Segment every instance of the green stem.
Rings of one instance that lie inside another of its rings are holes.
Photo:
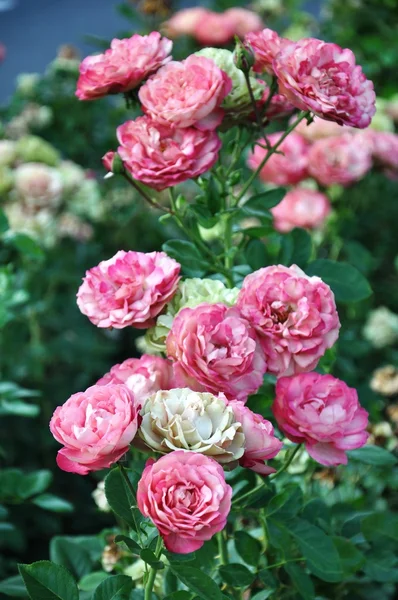
[[[273,479],[279,475],[287,469],[290,465],[297,454],[300,450],[301,448],[301,444],[299,444],[294,448],[293,448],[291,452],[290,452],[286,461],[278,471],[270,476],[270,479]]]
[[[126,171],[122,175],[128,182],[141,196],[149,205],[156,209],[166,213],[173,214],[173,211],[168,208],[163,206],[155,200],[149,196],[145,190],[134,180],[130,177]]]
[[[278,89],[278,82],[276,77],[274,75],[270,88],[270,92],[268,97],[265,103],[262,108],[262,112],[263,116],[265,115],[271,103],[273,97],[277,91]]]
[[[229,562],[227,543],[226,538],[224,534],[224,530],[220,531],[217,535],[219,552],[220,560],[221,565],[227,565]]]
[[[291,559],[290,559],[282,561],[278,563],[274,563],[274,564],[263,567],[263,570],[271,569],[272,568],[276,568],[284,565],[291,562],[296,562],[306,560],[302,557],[297,558]]]
[[[145,589],[144,600],[152,600],[152,593],[155,580],[157,572],[157,569],[151,567],[149,571],[148,578],[146,582]],[[155,551],[156,558],[160,558],[162,550],[163,543],[160,535],[157,539],[157,543]]]
[[[238,198],[238,202],[242,199],[269,159],[277,150],[286,138],[304,118],[307,118],[310,114],[309,110],[308,112],[301,112],[297,119],[292,124],[284,133],[273,147],[269,149],[264,158],[256,169],[249,178],[243,188]]]

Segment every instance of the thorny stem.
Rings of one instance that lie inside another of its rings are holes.
[[[303,119],[309,117],[310,113],[309,111],[307,112],[301,112],[298,117],[280,138],[276,144],[271,148],[269,149],[264,158],[256,169],[249,178],[243,188],[238,198],[238,202],[242,199],[269,159],[277,150],[282,143],[286,138],[295,128]]]
[[[142,197],[146,202],[154,208],[166,213],[173,214],[173,211],[166,207],[162,205],[148,195],[146,191],[125,172],[123,172],[122,175],[129,183]]]
[[[145,588],[144,600],[152,600],[152,592],[157,572],[157,569],[151,566]],[[159,536],[157,539],[157,543],[155,551],[155,556],[159,559],[161,555],[163,543],[162,538]]]
[[[262,116],[259,111],[258,105],[254,96],[253,90],[251,86],[250,78],[249,74],[245,70],[244,75],[250,98],[253,108],[254,113],[258,127],[265,140],[267,141],[264,129]]]

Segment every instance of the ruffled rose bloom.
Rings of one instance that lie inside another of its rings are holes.
[[[253,51],[255,58],[254,71],[261,73],[266,72],[270,74],[274,74],[273,61],[277,54],[290,42],[284,38],[280,37],[276,32],[267,28],[259,32],[251,32],[246,35],[244,41],[245,45]]]
[[[369,144],[374,159],[379,165],[398,173],[398,135],[392,132],[372,131],[368,130],[362,134],[359,140],[360,144],[364,140]]]
[[[297,227],[312,229],[320,228],[331,211],[330,203],[326,195],[320,192],[305,188],[298,187],[289,191],[278,205],[270,209],[274,219],[274,226],[277,231],[282,232],[288,232]]]
[[[286,97],[281,94],[274,94],[271,99],[263,115],[264,118],[270,120],[283,118],[291,114],[296,108],[288,101]],[[270,87],[263,82],[265,86],[261,99],[257,103],[258,109],[263,112],[264,111],[264,107],[268,102],[270,91]],[[255,121],[255,114],[253,113],[250,118]]]
[[[215,131],[200,131],[194,127],[175,129],[169,126],[160,125],[146,116],[138,118],[134,121],[129,121],[118,127],[117,134],[120,145],[118,149],[118,153],[126,168],[134,178],[159,191],[187,180],[196,178],[211,168],[217,162],[221,141]]]
[[[310,148],[308,154],[308,168],[310,175],[320,183],[325,186],[336,184],[347,186],[362,178],[372,166],[371,149],[369,145],[361,143],[361,136],[353,135],[347,133],[341,136],[321,139],[314,143]]]
[[[179,278],[180,266],[176,261],[162,252],[145,253],[130,251],[119,251],[110,259],[102,262],[97,266],[87,271],[77,294],[77,303],[81,312],[87,316],[94,325],[103,328],[113,327],[119,329],[129,326],[133,326],[139,329],[146,328],[154,325],[156,317],[177,290]]]
[[[274,430],[271,423],[258,414],[254,413],[240,402],[235,400],[228,403],[233,410],[236,419],[241,425],[245,439],[245,447],[244,454],[239,462],[242,467],[248,468],[265,476],[276,471],[263,462],[273,458],[278,454],[284,444],[274,436]]]
[[[247,397],[261,386],[266,368],[266,361],[254,330],[236,308],[229,308],[221,303],[215,304],[203,303],[194,308],[185,308],[180,311],[174,320],[166,341],[167,355],[175,361],[173,366],[178,384],[182,387],[187,386],[198,391],[206,391],[216,394],[222,392],[230,399],[246,401]]]
[[[285,377],[278,380],[276,386],[276,396],[272,409],[279,427],[290,440],[297,443],[305,443],[306,450],[312,458],[321,464],[331,466],[347,463],[347,457],[344,451],[359,448],[366,443],[368,436],[366,429],[368,422],[368,413],[360,406],[356,390],[347,386],[344,382],[330,375],[323,375],[314,372],[295,375],[291,377]]]
[[[169,37],[176,38],[185,35],[194,35],[195,28],[198,22],[206,16],[209,11],[207,9],[200,7],[192,7],[178,11],[168,20],[163,24],[162,28]]]
[[[141,412],[142,419],[139,434],[149,448],[161,453],[166,453],[176,450],[187,450],[211,456],[221,464],[231,463],[241,458],[244,452],[245,436],[231,406],[227,405],[227,400],[223,394],[215,395],[204,392],[196,392],[187,388],[156,392],[148,399]]]
[[[131,442],[136,434],[138,426],[138,412],[139,408],[132,392],[124,385],[114,385],[102,386],[94,385],[85,391],[74,394],[61,406],[56,408],[50,423],[50,430],[55,439],[64,446],[57,454],[57,463],[60,468],[65,471],[84,475],[90,472],[107,468],[122,457],[127,451]]]
[[[282,152],[284,154],[273,154],[268,160],[265,165],[261,170],[259,176],[262,181],[269,182],[279,185],[293,185],[298,183],[307,177],[308,173],[308,151],[309,145],[303,137],[293,131],[286,138],[278,148],[278,152]],[[267,153],[266,149],[256,144],[253,152],[249,154],[248,165],[252,170],[256,170],[262,162]],[[277,132],[267,136],[268,142],[273,146],[278,142],[283,133]],[[265,146],[265,140],[262,139],[258,142]]]
[[[280,91],[298,108],[305,111],[310,111],[327,120],[334,121],[341,125],[346,125],[358,128],[365,128],[370,124],[372,117],[375,113],[375,95],[373,83],[365,77],[360,66],[356,65],[354,55],[351,50],[341,48],[337,45],[312,38],[308,38],[286,44],[276,56],[273,62],[273,67],[278,79]]]
[[[148,460],[137,490],[137,505],[143,515],[150,518],[158,529],[168,550],[175,553],[186,554],[197,550],[215,534],[225,527],[231,504],[232,488],[226,483],[222,467],[212,458],[194,452],[176,451],[162,457],[156,462],[152,459]]]
[[[224,15],[229,21],[233,23],[234,30],[234,34],[241,38],[250,32],[260,31],[264,25],[260,16],[255,12],[239,7],[234,7],[225,11]]]
[[[312,121],[309,123],[304,119],[295,127],[295,131],[303,136],[310,142],[314,142],[320,139],[331,137],[340,136],[353,130],[349,127],[340,125],[337,123],[332,121],[328,121],[320,117],[314,116]],[[292,119],[289,123],[295,118],[293,116]]]
[[[279,377],[313,370],[324,353],[337,341],[340,325],[333,293],[328,285],[317,276],[309,277],[295,265],[288,267],[280,265],[263,268],[249,275],[245,279],[236,304],[243,315],[253,326],[260,337],[267,360],[268,370]]]
[[[196,23],[193,34],[201,46],[223,46],[233,39],[235,32],[235,23],[233,19],[229,19],[225,13],[218,13],[211,11],[207,11]]]
[[[146,78],[171,59],[172,42],[166,38],[162,38],[159,32],[153,32],[148,35],[143,36],[136,34],[130,38],[122,39],[112,39],[111,47],[102,54],[86,57],[80,65],[80,74],[77,84],[76,96],[81,100],[93,100],[111,94],[124,93],[136,87]]]
[[[139,92],[139,97],[144,111],[161,125],[172,126],[179,128],[194,126],[202,130],[213,130],[221,123],[224,113],[220,106],[222,102],[231,90],[232,84],[230,78],[208,58],[192,55],[181,62],[174,61],[163,67],[142,86]]]
[[[42,163],[27,163],[19,166],[14,170],[15,189],[18,194],[27,204],[33,208],[44,208],[49,206],[54,207],[58,205],[62,197],[63,187],[62,177],[57,170]]]
[[[174,386],[172,365],[169,361],[160,357],[151,355],[144,355],[139,358],[130,358],[119,364],[114,365],[109,372],[104,375],[101,379],[97,381],[97,385],[124,384],[132,391],[137,401],[143,406],[150,395],[160,390],[167,390]]]

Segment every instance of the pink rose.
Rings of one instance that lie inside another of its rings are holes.
[[[310,175],[320,183],[325,186],[336,184],[347,186],[362,178],[372,166],[371,153],[371,149],[368,145],[361,143],[361,136],[346,133],[340,136],[321,139],[315,142],[310,148],[308,155],[309,171]]]
[[[174,320],[166,341],[167,355],[175,361],[174,368],[177,381],[179,387],[189,387],[197,391],[206,391],[216,394],[223,392],[228,398],[246,401],[247,397],[261,386],[266,368],[266,361],[254,330],[236,308],[229,308],[221,303],[217,304],[202,303],[194,308],[185,308],[179,311]]]
[[[358,140],[359,144],[366,143],[369,147],[372,153],[374,159],[379,165],[398,173],[398,135],[394,133],[374,130],[368,130],[368,131],[361,133]]]
[[[261,170],[259,176],[262,181],[267,182],[271,182],[277,185],[293,185],[298,183],[308,176],[308,157],[307,159],[309,145],[303,137],[293,131],[286,138],[278,148],[278,152],[282,152],[284,154],[273,154]],[[249,154],[248,165],[251,169],[256,170],[264,158],[267,152],[264,148],[256,144],[253,152]],[[273,146],[278,142],[283,133],[277,132],[267,136],[269,143]],[[263,139],[258,142],[264,145],[265,141]]]
[[[277,231],[282,232],[288,232],[297,227],[312,229],[320,228],[331,211],[330,203],[326,195],[320,192],[300,187],[289,191],[279,204],[271,209],[274,220],[274,226]]]
[[[55,439],[64,446],[57,454],[57,465],[64,471],[85,475],[90,472],[107,468],[112,464],[117,461],[128,451],[129,445],[135,436],[138,428],[138,411],[140,407],[137,403],[133,394],[126,385],[114,385],[102,386],[94,385],[85,391],[74,394],[61,406],[56,408],[50,423],[50,430]]]
[[[278,454],[284,444],[274,436],[274,430],[272,424],[260,415],[253,412],[241,402],[234,400],[227,403],[232,407],[236,420],[241,424],[245,439],[245,451],[243,457],[239,460],[239,464],[243,467],[251,469],[256,472],[265,475],[275,472],[275,469],[264,464],[264,461],[274,458]]]
[[[224,13],[218,13],[210,11],[206,11],[202,18],[198,20],[195,26],[193,34],[197,41],[203,46],[223,46],[233,39],[235,31],[235,22]]]
[[[314,116],[312,122],[308,124],[306,120],[302,120],[295,128],[295,132],[299,133],[310,142],[314,142],[320,139],[330,137],[340,136],[353,130],[346,126],[339,125],[338,123],[331,121],[327,121],[321,117]],[[295,118],[293,116],[292,119],[289,123]]]
[[[80,74],[77,84],[76,96],[81,100],[93,100],[111,94],[124,93],[138,86],[144,79],[171,60],[172,42],[166,38],[162,38],[159,32],[153,32],[146,36],[134,35],[130,38],[122,39],[112,39],[111,47],[102,54],[86,57],[80,65]]]
[[[35,209],[58,206],[62,200],[63,186],[63,180],[59,170],[41,163],[32,162],[19,165],[14,171],[15,183],[15,191],[27,205]]]
[[[139,97],[145,112],[161,125],[172,126],[179,128],[194,126],[202,130],[213,130],[221,123],[224,113],[220,106],[223,100],[228,94],[233,86],[231,80],[225,72],[218,68],[214,62],[206,57],[192,55],[181,62],[174,61],[163,67],[142,86],[139,92]]]
[[[199,7],[193,7],[178,11],[168,20],[162,25],[167,35],[174,38],[186,35],[194,35],[196,24],[205,17],[209,11],[207,9]]]
[[[295,43],[287,43],[276,56],[273,62],[273,67],[278,79],[280,90],[295,106],[305,111],[310,111],[327,120],[334,121],[341,125],[347,125],[358,128],[366,128],[370,123],[372,117],[375,113],[375,96],[373,83],[365,77],[360,66],[356,65],[354,54],[348,49],[342,49],[338,45],[311,38],[307,38]]]
[[[292,113],[296,108],[288,101],[286,97],[281,94],[274,94],[271,99],[263,116],[265,118],[269,120],[283,118]],[[270,88],[264,82],[265,88],[263,94],[261,98],[257,103],[258,108],[262,111],[264,110],[264,106],[267,104],[270,92]],[[252,114],[252,120],[256,117]]]
[[[263,28],[264,24],[260,16],[254,12],[240,7],[234,7],[225,11],[224,15],[233,24],[234,34],[241,38],[250,32],[259,31]]]
[[[155,318],[161,311],[177,290],[179,278],[180,266],[176,261],[162,252],[145,253],[130,251],[119,251],[110,259],[102,262],[97,266],[87,271],[77,294],[77,303],[81,312],[87,316],[94,325],[103,328],[111,327],[119,329],[129,326],[133,326],[139,329],[147,328],[155,325]]]
[[[273,61],[277,54],[290,42],[284,38],[280,37],[276,32],[267,28],[259,32],[248,33],[244,40],[245,45],[253,51],[255,58],[254,71],[260,73],[265,73],[274,74]]]
[[[237,305],[243,315],[257,331],[267,358],[268,370],[279,377],[312,370],[328,348],[332,347],[337,339],[340,326],[333,293],[330,288],[318,276],[309,277],[295,265],[288,267],[280,265],[263,268],[249,275],[244,279],[242,288],[238,296]]]
[[[322,375],[314,372],[295,375],[291,377],[285,377],[278,380],[276,386],[276,396],[272,409],[279,427],[289,439],[297,443],[305,443],[306,449],[310,456],[319,463],[327,466],[331,466],[348,463],[345,451],[361,447],[366,443],[368,436],[366,429],[368,422],[368,414],[359,404],[356,390],[347,386],[344,382],[330,375]]]
[[[168,550],[175,553],[185,554],[197,550],[216,533],[225,527],[231,504],[232,488],[226,484],[223,469],[213,458],[193,452],[175,451],[162,457],[156,462],[152,459],[148,460],[141,479],[138,484],[137,497],[138,508],[145,517],[149,517],[158,529]]]
[[[120,145],[118,151],[126,169],[131,173],[134,178],[159,191],[187,180],[195,178],[211,168],[217,160],[221,142],[216,132],[212,131],[200,131],[193,127],[178,129],[156,123],[148,117],[144,116],[123,124],[117,130],[117,134]]]
[[[98,380],[96,385],[125,384],[133,393],[136,400],[143,406],[147,398],[152,394],[160,390],[168,390],[174,387],[172,364],[167,360],[157,356],[145,354],[139,358],[130,358],[119,364],[114,365],[108,373]]]

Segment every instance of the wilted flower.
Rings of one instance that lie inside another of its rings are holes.
[[[21,165],[15,169],[14,173],[15,179],[15,190],[19,197],[29,206],[36,209],[46,207],[56,207],[61,200],[63,190],[62,177],[56,169],[40,163],[27,163]]]
[[[268,370],[279,377],[312,370],[324,354],[337,340],[340,325],[333,293],[328,285],[317,276],[309,277],[295,265],[288,267],[280,265],[263,268],[245,277],[238,299],[237,306],[243,315],[255,329],[260,338],[267,360]]]
[[[245,437],[231,407],[223,394],[215,395],[204,392],[196,392],[186,388],[167,391],[159,391],[148,398],[141,411],[142,421],[139,431],[140,436],[150,448],[161,453],[166,453],[176,450],[188,450],[210,456],[222,464],[230,463],[241,458],[244,452]]]
[[[398,395],[398,368],[392,365],[386,365],[386,366],[379,368],[375,370],[370,381],[370,386],[372,390],[384,396],[388,397]]]
[[[328,466],[348,463],[345,451],[358,448],[364,445],[368,437],[366,430],[368,423],[368,413],[359,404],[356,390],[347,386],[344,382],[330,375],[324,375],[314,372],[312,373],[303,373],[290,377],[283,377],[278,380],[276,386],[276,396],[272,409],[279,427],[289,439],[297,443],[305,443],[306,449],[310,456],[321,464]]]
[[[99,482],[96,488],[92,493],[92,496],[96,504],[100,511],[105,512],[111,512],[111,508],[107,500],[105,493],[105,484],[104,480]]]
[[[370,312],[363,330],[364,337],[376,348],[382,348],[393,345],[394,343],[398,341],[398,315],[392,312],[386,307],[378,307],[378,308]]]
[[[81,100],[93,100],[109,94],[124,93],[136,87],[147,77],[171,59],[172,42],[166,38],[162,38],[159,32],[153,32],[148,35],[143,36],[136,34],[130,38],[122,39],[112,39],[111,47],[102,54],[86,57],[80,65],[80,75],[77,85],[76,96]]]
[[[306,111],[310,111],[323,118],[340,124],[360,128],[366,128],[370,123],[375,111],[375,96],[373,83],[365,77],[360,66],[356,65],[354,54],[348,49],[342,49],[338,45],[311,38],[307,38],[295,43],[292,42],[284,45],[273,61],[273,68],[278,78],[280,90],[297,108]]]
[[[80,310],[98,327],[112,327],[120,329],[129,326],[133,326],[140,329],[152,326],[155,318],[175,293],[179,279],[180,265],[175,261],[162,252],[145,253],[129,251],[120,251],[110,259],[102,262],[97,266],[87,271],[77,295],[77,303]]]

